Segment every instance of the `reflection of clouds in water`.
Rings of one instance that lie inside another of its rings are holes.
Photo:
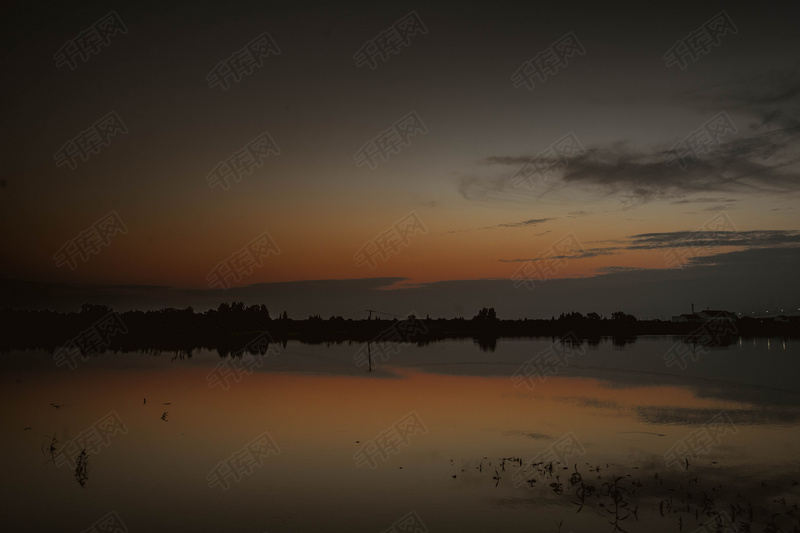
[[[675,337],[643,336],[621,349],[611,338],[605,338],[585,354],[576,354],[554,377],[579,377],[599,379],[612,388],[626,388],[656,386],[674,386],[691,389],[700,396],[773,405],[800,405],[800,391],[794,378],[800,371],[800,361],[790,350],[768,351],[766,344],[735,346],[710,350],[684,371],[668,368],[663,358],[676,341]],[[550,338],[500,339],[496,351],[489,356],[470,342],[448,340],[407,350],[388,363],[392,366],[414,367],[428,373],[475,376],[512,376],[522,364],[553,344]]]
[[[758,374],[753,370],[746,367],[742,369],[728,365],[717,372],[714,377],[687,373],[675,374],[632,369],[614,369],[573,365],[565,369],[564,376],[587,378],[600,380],[604,386],[613,389],[623,389],[645,387],[670,386],[691,390],[698,398],[714,399],[767,406],[789,406],[800,405],[800,392],[783,388],[787,383],[778,383],[779,387],[748,383],[756,379],[763,382],[776,380],[794,379],[783,372],[773,376],[765,376],[763,371]],[[796,372],[789,368],[784,372]],[[731,372],[730,376],[724,372]]]
[[[699,398],[717,399],[761,406],[800,406],[800,393],[794,376],[800,374],[800,360],[789,350],[769,351],[765,342],[753,347],[748,341],[741,347],[715,348],[683,371],[667,368],[663,356],[677,340],[675,336],[644,336],[622,348],[609,337],[605,337],[586,354],[577,354],[553,377],[560,379],[571,377],[597,379],[607,388],[618,389],[663,386],[672,386],[690,390]],[[417,346],[407,346],[369,373],[354,363],[353,356],[363,345],[357,342],[330,343],[315,345],[290,341],[278,357],[267,357],[259,371],[288,371],[357,376],[368,378],[402,378],[401,369],[415,369],[430,374],[483,377],[511,377],[523,363],[552,345],[553,340],[549,338],[499,339],[495,353],[486,354],[472,339],[448,340]],[[575,401],[587,408],[622,410],[622,406],[595,399],[585,398]]]
[[[720,412],[720,408],[692,408],[665,406],[641,406],[634,409],[637,419],[648,424],[698,426],[703,425]],[[792,409],[781,409],[762,407],[756,407],[752,409],[725,409],[725,412],[736,425],[792,425],[797,423],[800,418],[800,408]]]
[[[715,398],[742,403],[777,407],[782,406],[791,406],[800,405],[800,392],[773,389],[765,387],[732,386],[726,387],[708,386],[691,387],[693,391],[698,398]]]
[[[609,400],[601,400],[597,398],[583,397],[578,397],[575,396],[571,397],[559,397],[553,398],[557,401],[573,403],[583,407],[596,408],[601,409],[622,410],[623,406],[617,402]]]
[[[503,433],[504,435],[525,437],[533,439],[553,440],[551,436],[547,434],[538,433],[534,432],[529,432],[518,430],[512,431],[506,431]]]
[[[616,389],[668,386],[689,390],[699,398],[716,399],[762,406],[800,406],[800,389],[795,378],[800,374],[800,360],[791,349],[769,350],[766,341],[747,340],[740,346],[712,349],[683,371],[667,368],[663,356],[675,342],[675,337],[644,336],[620,350],[609,337],[604,338],[584,354],[575,354],[544,386],[548,387],[565,378],[587,378],[599,380],[604,387]],[[510,396],[534,399],[539,393],[531,396],[512,389],[511,376],[526,362],[552,345],[552,338],[500,339],[495,352],[485,352],[471,339],[449,340],[418,346],[405,346],[369,372],[355,363],[354,356],[364,347],[363,343],[346,341],[315,344],[290,341],[277,353],[265,354],[256,372],[300,373],[370,378],[403,379],[406,370],[418,370],[428,374],[496,378],[508,377]],[[153,364],[167,367],[175,364],[168,352],[155,357],[131,352],[93,358],[87,363],[95,367],[121,369]],[[40,353],[10,359],[5,363],[12,368],[52,365],[52,355]],[[179,359],[186,366],[208,366],[210,370],[222,360],[216,352],[200,349],[189,359]],[[613,409],[620,407],[593,400],[581,400],[586,408]]]

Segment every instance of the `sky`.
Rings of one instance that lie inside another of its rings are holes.
[[[800,80],[796,5],[774,2],[643,3],[535,2],[524,4],[288,2],[87,2],[79,4],[11,2],[2,12],[2,175],[0,179],[0,307],[76,309],[85,301],[127,309],[193,306],[200,311],[236,299],[301,318],[314,314],[363,318],[369,308],[397,315],[472,316],[483,306],[494,306],[501,318],[544,318],[570,311],[610,313],[621,309],[641,317],[662,318],[689,311],[691,304],[749,314],[800,311],[800,212]]]

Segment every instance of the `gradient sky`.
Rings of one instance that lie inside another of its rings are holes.
[[[800,93],[798,9],[788,3],[688,2],[616,4],[544,2],[471,6],[465,4],[253,2],[31,4],[20,1],[3,11],[2,147],[4,155],[0,191],[1,306],[70,308],[89,300],[125,308],[194,305],[202,309],[235,297],[301,318],[316,312],[359,318],[365,308],[446,316],[472,316],[481,305],[494,305],[502,318],[545,317],[569,310],[611,312],[620,308],[654,318],[688,311],[689,303],[747,313],[800,308],[800,214],[797,209],[800,196]],[[53,260],[59,249],[113,210],[128,230],[72,269]],[[281,250],[225,289],[209,288],[208,273],[266,231]],[[281,149],[228,188],[208,187],[207,175],[265,131]],[[280,50],[226,89],[208,86],[207,74],[266,31]],[[112,111],[128,129],[72,169],[53,158],[64,145]],[[516,70],[571,32],[584,49],[530,90],[511,81]],[[413,111],[426,128],[372,169],[353,158],[364,145]],[[374,68],[356,65],[355,53],[413,11],[426,27]],[[664,54],[723,10],[736,27],[682,68],[666,65]],[[55,61],[58,50],[114,10],[125,27],[72,69]],[[582,146],[547,180],[530,189],[514,184],[515,172],[567,134]],[[412,212],[426,228],[371,268],[356,261],[357,252]],[[666,164],[671,148],[722,112],[736,128],[681,167]],[[515,286],[512,280],[526,264],[527,274],[547,264],[547,280]],[[670,260],[670,250],[689,251],[682,269]],[[567,254],[551,247],[566,237],[574,246]],[[706,232],[722,219],[725,233]]]

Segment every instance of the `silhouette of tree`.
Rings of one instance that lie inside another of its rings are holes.
[[[489,308],[483,307],[473,319],[475,321],[484,321],[482,322],[497,321],[498,319],[494,308]]]
[[[104,316],[114,311],[113,309],[107,306],[103,305],[98,305],[85,303],[81,305],[81,314],[92,316],[98,316],[96,317]]]
[[[192,350],[199,348],[217,349],[221,355],[240,353],[256,332],[267,332],[277,342],[285,344],[289,339],[317,343],[322,342],[366,341],[373,339],[397,319],[356,320],[333,316],[326,321],[317,313],[305,320],[291,320],[285,310],[273,321],[265,305],[252,305],[245,307],[243,302],[226,302],[199,314],[193,308],[118,312],[120,325],[108,338],[108,344],[102,349],[127,351],[140,350],[169,350],[191,357]],[[497,338],[563,335],[570,331],[583,338],[596,340],[603,336],[613,336],[616,343],[628,343],[638,335],[698,335],[698,324],[657,320],[639,320],[634,316],[621,311],[614,312],[606,319],[594,312],[583,315],[578,312],[563,313],[556,319],[500,320],[493,308],[483,307],[472,319],[448,318],[426,319],[426,331],[417,333],[416,342],[433,342],[447,338],[474,338],[481,348],[491,349]],[[83,304],[78,312],[0,309],[0,322],[6,326],[0,339],[0,352],[18,348],[44,348],[54,351],[114,311],[107,306]],[[745,318],[734,321],[737,335],[800,337],[800,315],[782,320]],[[733,342],[734,336],[725,334],[719,342]]]
[[[612,320],[628,323],[632,323],[638,321],[634,315],[627,314],[621,311],[616,312],[612,313]]]

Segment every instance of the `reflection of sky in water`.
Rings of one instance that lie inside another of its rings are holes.
[[[794,526],[778,499],[796,503],[800,471],[797,447],[800,392],[796,344],[752,340],[703,354],[685,368],[667,367],[663,358],[674,342],[672,338],[641,338],[621,349],[606,341],[570,358],[556,376],[515,387],[512,377],[525,361],[551,344],[546,340],[502,340],[493,352],[482,351],[471,341],[450,341],[419,347],[407,345],[383,361],[377,356],[373,373],[353,362],[360,344],[307,345],[293,342],[259,361],[258,369],[225,389],[209,386],[208,373],[223,360],[213,353],[197,351],[191,358],[175,359],[172,355],[110,354],[81,361],[75,371],[56,368],[50,355],[36,352],[5,354],[2,378],[4,470],[7,474],[4,519],[15,530],[83,530],[113,509],[132,531],[381,531],[414,510],[431,531],[488,529],[556,531],[556,520],[564,520],[563,531],[607,530],[609,496],[598,496],[611,474],[624,476],[631,508],[640,507],[622,526],[629,531],[677,531],[680,518],[686,532],[697,527],[694,510],[702,509],[702,492],[714,500],[714,509],[728,512],[751,505],[757,520],[778,512],[784,528]],[[116,412],[127,429],[90,457],[87,486],[81,489],[69,467],[53,465],[44,449],[54,434],[61,446],[110,412]],[[280,449],[226,490],[208,488],[208,472],[267,430]],[[503,458],[542,458],[565,436],[571,433],[580,445],[553,473],[566,490],[560,496],[547,486],[555,477],[532,487],[513,487],[519,465]],[[417,413],[427,432],[413,434],[374,469],[356,466],[354,456],[362,446],[390,433],[394,423],[411,413]],[[708,421],[723,410],[734,424],[686,467],[667,468],[663,455],[678,443],[695,442]],[[574,488],[567,487],[574,465],[597,490],[578,514]],[[669,497],[671,510],[660,516]]]

